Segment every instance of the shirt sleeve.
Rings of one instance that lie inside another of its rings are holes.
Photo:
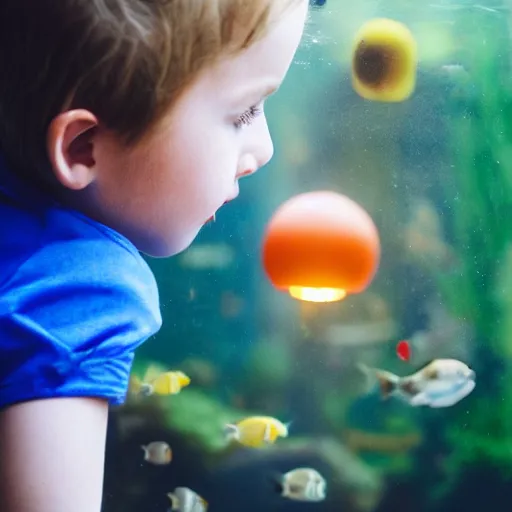
[[[84,239],[74,238],[56,240],[43,244],[18,266],[16,270],[0,288],[0,409],[17,402],[54,397],[97,397],[106,399],[112,404],[121,404],[125,399],[134,351],[138,346],[159,329],[161,322],[156,284],[150,269],[139,254],[106,237],[98,236]]]

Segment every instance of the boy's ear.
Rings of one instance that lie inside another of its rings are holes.
[[[47,137],[47,152],[55,175],[58,181],[68,189],[79,190],[86,188],[95,179],[96,169],[94,157],[94,138],[98,124],[98,119],[89,111],[82,109],[78,109],[65,112],[55,117],[48,128]]]

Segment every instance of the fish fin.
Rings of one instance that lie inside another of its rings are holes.
[[[147,450],[147,446],[143,445],[141,445],[141,448],[144,452],[144,460],[147,460],[149,455],[148,448]]]
[[[372,389],[375,383],[374,373],[372,369],[365,364],[360,362],[356,365],[358,369],[365,377],[366,379],[366,392],[369,393]]]
[[[168,493],[167,496],[171,502],[171,511],[178,511],[180,506],[180,501],[178,497],[173,493]]]
[[[269,476],[268,478],[270,483],[273,487],[275,493],[276,493],[282,496],[285,491],[285,481],[284,477],[281,473],[277,472],[272,472]]]
[[[379,384],[380,393],[382,398],[385,399],[389,398],[396,390],[399,382],[399,377],[389,372],[386,372],[378,370],[376,374]]]
[[[411,396],[415,395],[419,393],[419,391],[416,386],[414,381],[411,379],[403,379],[398,386],[400,391],[406,395]]]
[[[451,393],[447,393],[446,396],[441,397],[432,399],[428,405],[433,408],[451,407],[460,401],[472,392],[476,385],[474,381],[468,381],[467,383],[456,391]]]
[[[432,401],[424,405],[428,405],[432,408],[441,408],[450,407],[456,404],[459,400],[459,398],[449,397],[450,398],[433,400]]]
[[[412,397],[409,401],[409,403],[413,406],[418,407],[416,406],[430,405],[430,401],[427,394],[423,392],[421,392]]]
[[[424,368],[428,367],[437,360],[435,359],[428,359],[419,370],[423,369]]]
[[[438,378],[439,373],[435,365],[436,359],[433,359],[424,364],[422,368],[417,371],[422,374],[423,378],[427,380],[434,380]]]
[[[153,363],[152,363],[147,367],[146,371],[143,376],[142,381],[145,382],[149,382],[157,379],[160,375],[166,371],[165,368],[157,364]]]
[[[370,368],[363,363],[358,363],[358,368],[367,376],[368,382],[368,392],[375,386],[375,380],[378,384],[381,396],[383,399],[387,399],[396,391],[400,381],[400,377],[390,372],[374,368]]]
[[[141,379],[136,375],[132,374],[130,377],[129,382],[129,390],[130,394],[134,394],[135,395],[140,393],[140,391],[142,383]]]
[[[439,377],[439,373],[437,365],[435,363],[436,359],[423,366],[423,368],[417,373],[420,373],[424,379],[429,380],[434,380],[438,378]]]
[[[240,437],[239,432],[237,425],[233,424],[226,424],[224,428],[224,432],[227,439],[230,440],[236,440],[238,441]]]
[[[289,484],[286,479],[283,479],[282,484],[282,486],[280,494],[283,498],[287,498],[290,497],[291,491],[290,485]]]

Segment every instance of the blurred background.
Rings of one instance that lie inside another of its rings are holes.
[[[173,396],[130,397],[126,405],[112,411],[109,427],[104,512],[163,512],[171,505],[166,495],[178,486],[189,487],[209,501],[209,511],[394,512],[512,510],[512,138],[511,39],[512,3],[508,0],[439,0],[435,3],[406,0],[327,0],[312,8],[305,38],[283,88],[266,106],[276,150],[272,163],[242,184],[240,198],[223,209],[188,250],[170,260],[148,260],[158,279],[164,324],[162,330],[139,350],[133,370],[141,379],[149,365],[186,372],[192,383]],[[368,290],[333,303],[301,302],[272,287],[262,267],[261,248],[266,225],[277,208],[296,193],[329,189],[349,196],[369,212],[379,231],[383,251],[378,273]],[[402,102],[371,101],[356,93],[352,81],[353,37],[367,21],[384,16],[407,25],[417,44],[417,72],[414,92]],[[414,408],[399,399],[382,400],[377,391],[367,391],[359,362],[407,376],[435,358],[457,358],[474,368],[478,376],[475,392],[450,409]],[[225,443],[224,425],[255,414],[268,415],[290,424],[289,437],[261,450]],[[318,503],[293,502],[277,495],[268,475],[302,466],[316,468],[327,480],[327,499]],[[172,447],[172,463],[161,467],[145,462],[141,446],[163,440]],[[413,355],[409,362],[400,361],[395,352],[398,340],[408,340]]]

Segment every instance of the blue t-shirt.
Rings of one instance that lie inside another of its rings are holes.
[[[161,327],[157,286],[152,272],[133,244],[115,231],[77,212],[64,207],[15,178],[0,158],[0,408],[23,401],[54,397],[98,397],[106,399],[112,404],[121,404],[125,399],[134,352],[136,348]]]

